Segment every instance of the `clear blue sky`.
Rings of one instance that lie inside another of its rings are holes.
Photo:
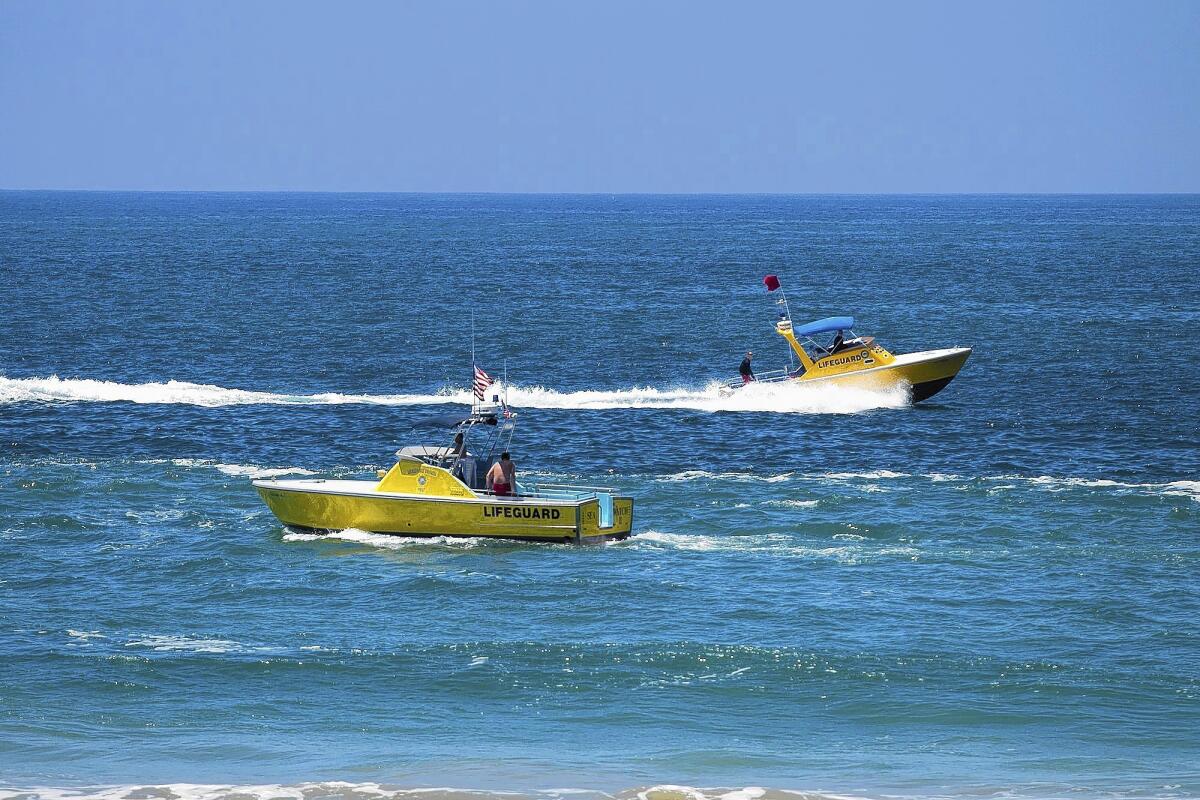
[[[1200,1],[1087,2],[618,2],[56,2],[0,0],[0,188],[33,188],[656,192],[1200,192]]]

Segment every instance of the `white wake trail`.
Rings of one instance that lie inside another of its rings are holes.
[[[827,385],[775,384],[751,384],[729,394],[718,381],[701,388],[675,388],[635,387],[623,389],[564,392],[539,386],[508,386],[508,402],[516,408],[566,409],[688,409],[709,412],[763,412],[816,414],[860,412],[873,409],[903,407],[909,403],[907,391],[901,387],[883,392]],[[128,402],[140,404],[181,404],[208,407],[247,405],[325,405],[358,404],[400,406],[453,404],[470,405],[473,396],[468,389],[448,388],[433,394],[391,394],[381,395],[328,393],[298,395],[236,389],[173,380],[163,383],[128,384],[99,380],[52,377],[40,378],[0,378],[0,405],[20,403],[107,402]],[[499,385],[488,391],[504,394],[504,387]]]
[[[270,404],[285,405],[325,405],[348,404],[417,405],[438,402],[457,402],[453,396],[421,395],[362,395],[331,393],[308,395],[294,395],[236,389],[173,380],[163,383],[125,384],[116,382],[57,377],[13,379],[0,376],[0,405],[27,402],[130,402],[140,404],[181,404],[211,407]]]

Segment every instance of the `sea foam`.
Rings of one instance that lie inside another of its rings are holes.
[[[196,784],[178,783],[72,787],[0,788],[0,800],[169,800],[798,800],[851,800],[848,796],[755,787],[733,788],[700,788],[668,784],[628,789],[614,793],[597,789],[559,788],[520,791],[452,788],[448,787],[402,788],[364,782],[325,781],[293,784]]]
[[[437,536],[425,537],[409,537],[392,534],[374,533],[357,529],[347,529],[326,533],[314,533],[288,530],[282,537],[285,542],[344,541],[381,549],[400,550],[411,548],[415,546],[443,546],[464,549],[472,549],[493,540],[482,537]]]
[[[848,414],[883,408],[899,408],[909,404],[908,390],[899,386],[882,392],[829,385],[805,385],[793,383],[751,384],[729,393],[719,381],[696,388],[633,387],[620,389],[564,392],[540,386],[497,385],[491,391],[507,395],[508,404],[518,408],[601,410],[608,409],[685,409],[709,412],[763,412],[813,414]],[[291,394],[246,390],[171,380],[164,383],[129,384],[98,380],[51,377],[39,378],[11,378],[0,376],[0,404],[31,402],[127,402],[139,404],[180,404],[207,407],[250,405],[331,405],[354,404],[398,406],[453,404],[470,405],[474,398],[470,390],[450,387],[431,394],[347,394],[343,393]]]

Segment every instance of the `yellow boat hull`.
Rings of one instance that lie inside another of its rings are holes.
[[[252,483],[273,514],[286,526],[310,530],[329,531],[353,529],[412,537],[453,536],[582,543],[629,537],[632,526],[633,499],[627,497],[613,496],[612,526],[601,527],[600,501],[595,497],[582,500],[555,500],[535,498],[441,497],[376,491],[376,484],[364,481],[282,480],[257,480]]]
[[[804,384],[834,382],[839,385],[876,390],[886,390],[902,384],[910,387],[912,401],[917,402],[927,399],[946,387],[961,369],[972,352],[971,348],[950,348],[942,350],[927,351],[896,356],[892,362],[873,367],[860,367],[852,363],[846,365],[845,370],[830,374],[808,372],[794,379]]]

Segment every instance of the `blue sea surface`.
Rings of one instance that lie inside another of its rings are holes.
[[[375,797],[414,787],[447,787],[559,797],[714,797],[794,797],[789,791],[872,797],[1200,797],[1200,196],[589,196],[60,193],[0,192],[0,790],[2,797]],[[615,486],[637,498],[632,539],[591,547],[287,531],[248,485],[251,475],[371,477],[399,446],[429,439],[411,426],[424,416],[466,407],[473,324],[479,365],[508,379],[519,422],[513,458],[526,478]],[[895,353],[970,344],[975,350],[959,378],[929,402],[826,387],[757,387],[726,399],[715,388],[753,348],[760,371],[787,363],[762,275],[779,274],[797,321],[843,312]]]

